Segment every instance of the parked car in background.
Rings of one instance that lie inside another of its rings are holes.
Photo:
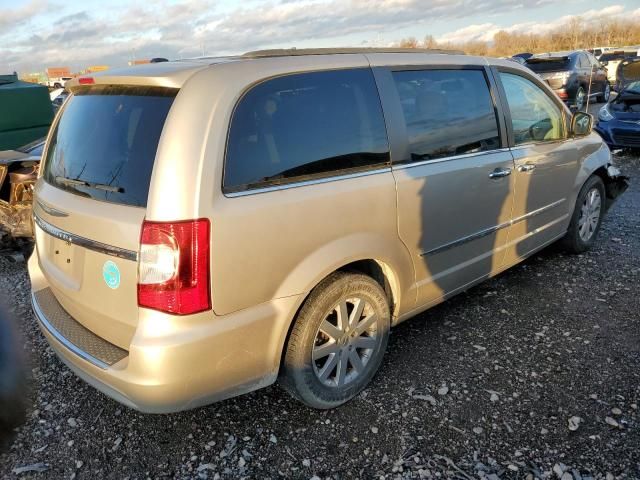
[[[591,53],[599,60],[600,60],[601,55],[602,55],[607,52],[613,50],[614,50],[618,47],[605,46],[601,46],[599,47],[595,47],[591,49],[586,50]]]
[[[629,148],[640,149],[640,58],[622,60],[618,67],[618,95],[599,110],[597,124],[595,128],[609,146],[611,148]]]
[[[607,79],[607,72],[597,59],[589,52],[581,50],[577,51],[554,52],[534,55],[527,60],[525,65],[540,76],[555,92],[568,105],[580,110],[584,107],[588,98],[592,98],[602,102],[608,101],[611,88]]]
[[[71,80],[73,77],[68,76],[70,77],[59,77],[51,78],[47,79],[46,84],[49,88],[53,89],[57,89],[64,88],[65,85],[67,81]]]
[[[594,244],[605,210],[626,185],[601,138],[591,132],[591,115],[571,112],[535,74],[512,61],[428,51],[381,49],[300,49],[251,52],[236,58],[156,63],[70,81],[71,95],[53,124],[35,197],[36,251],[29,261],[33,305],[40,327],[56,353],[82,378],[123,404],[148,412],[167,412],[191,408],[269,385],[278,379],[295,398],[314,408],[333,408],[353,398],[370,382],[382,362],[391,327],[504,270],[559,239],[569,252],[584,252]]]
[[[2,241],[20,238],[29,238],[33,236],[33,225],[31,220],[33,191],[45,143],[45,138],[41,138],[29,144],[14,150],[0,151],[0,230],[4,233],[11,237]]]
[[[61,88],[50,92],[50,96],[53,107],[57,111],[62,105],[68,96],[68,92],[65,89]]]
[[[603,54],[600,59],[601,64],[606,67],[608,80],[611,86],[615,89],[617,88],[617,70],[619,65],[623,60],[628,59],[637,58],[639,51],[638,47],[633,47],[635,48],[620,49],[609,51]]]

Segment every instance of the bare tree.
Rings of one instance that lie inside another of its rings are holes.
[[[412,48],[422,47],[429,48],[443,48],[461,50],[473,55],[509,56],[521,52],[537,53],[563,50],[586,49],[598,46],[627,46],[640,44],[640,29],[634,20],[616,19],[601,20],[597,22],[587,22],[581,17],[574,17],[566,24],[554,30],[541,33],[525,33],[498,31],[491,42],[476,41],[439,43],[432,35],[427,35],[421,45],[414,37],[403,39],[399,43],[401,47]]]

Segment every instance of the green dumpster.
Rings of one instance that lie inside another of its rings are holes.
[[[7,150],[22,146],[46,135],[53,119],[53,109],[47,87],[41,85],[18,80],[17,74],[10,75],[0,75],[0,150]]]

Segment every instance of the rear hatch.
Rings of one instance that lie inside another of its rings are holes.
[[[529,58],[526,62],[526,66],[534,72],[538,74],[538,76],[547,82],[551,88],[556,89],[560,88],[565,85],[569,77],[571,69],[571,60],[566,56],[562,56],[560,57],[535,57]]]
[[[141,227],[144,219],[150,180],[160,136],[168,113],[178,90],[174,88],[102,85],[78,87],[66,103],[47,145],[41,179],[38,183],[34,205],[37,252],[40,266],[54,294],[64,309],[80,323],[104,339],[127,350],[138,322],[137,288],[137,258]]]

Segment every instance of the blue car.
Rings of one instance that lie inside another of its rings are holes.
[[[621,148],[627,148],[640,149],[640,58],[625,60],[619,64],[617,73],[618,83],[618,95],[602,107],[598,113],[598,120],[595,129],[612,149]]]

